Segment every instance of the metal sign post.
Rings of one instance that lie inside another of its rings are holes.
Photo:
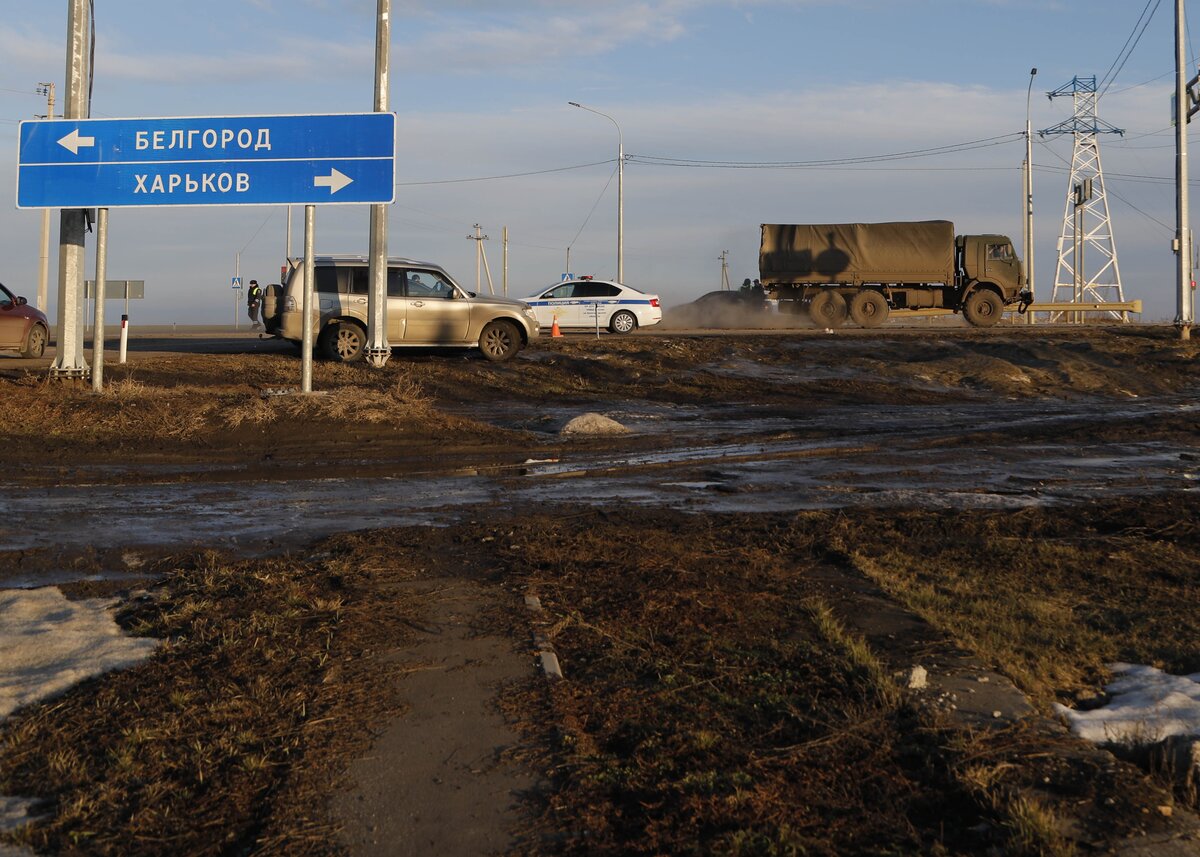
[[[236,275],[231,278],[231,287],[234,291],[234,298],[235,302],[234,311],[234,329],[236,332],[239,328],[240,311],[241,311],[242,280],[241,276]]]
[[[314,244],[315,238],[315,205],[306,205],[304,211],[304,269],[302,308],[302,393],[308,394],[312,392],[313,335],[311,314],[314,288],[315,272]]]
[[[104,356],[104,314],[107,256],[108,208],[99,208],[97,217],[96,282],[96,291],[93,330],[92,390],[100,394],[103,390]]]
[[[386,205],[373,205],[370,210],[368,278],[369,282],[367,343],[365,353],[367,363],[375,368],[384,368],[392,353],[387,338],[387,233],[388,209]],[[387,115],[389,95],[390,34],[390,0],[377,0],[374,109],[381,116]],[[394,159],[394,122],[390,138],[390,150]],[[394,202],[394,186],[391,196],[382,202]]]

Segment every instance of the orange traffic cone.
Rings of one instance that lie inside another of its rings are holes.
[[[551,337],[562,337],[562,334],[560,330],[556,315],[553,317],[551,331]]]

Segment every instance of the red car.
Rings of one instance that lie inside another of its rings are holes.
[[[37,358],[43,356],[48,340],[49,323],[44,313],[27,303],[26,298],[17,296],[1,283],[0,286],[0,351],[18,351],[22,357]]]

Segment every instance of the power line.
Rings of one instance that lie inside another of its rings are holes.
[[[1172,233],[1174,229],[1146,212],[1106,186],[1105,192],[1110,193],[1121,202],[1143,216]],[[1049,168],[1059,171],[1073,170],[1067,160],[1043,142],[1039,141],[1044,148],[1068,166],[1064,168]],[[1151,179],[1154,181],[1146,183],[1173,183],[1174,179],[1162,179],[1158,177],[1141,177],[1127,176],[1125,180],[1131,180],[1137,178]],[[1105,174],[1110,177],[1114,174]]]
[[[276,212],[272,209],[244,246],[239,253],[244,253],[254,241],[265,226],[272,218]]]
[[[1104,96],[1122,70],[1140,41],[1161,3],[1161,0],[1148,0],[1139,18],[1117,57],[1101,79],[1097,98]],[[1154,8],[1149,8],[1152,1]]]
[[[801,169],[884,162],[952,154],[1006,144],[1024,139],[1023,133],[1016,132],[1003,135],[931,148],[857,157],[803,161],[767,162],[731,161],[678,158],[648,155],[627,155],[628,160],[647,165],[701,168],[750,169]]]
[[[1128,86],[1112,91],[1111,94],[1115,95],[1139,88],[1167,77],[1174,75],[1175,71],[1169,71],[1139,83]]]
[[[617,159],[613,158],[585,164],[500,175],[455,179],[401,182],[396,183],[395,187],[423,186],[478,182],[524,177],[583,169],[605,164],[613,163]]]
[[[604,187],[597,198],[576,234],[567,246],[569,248],[573,246],[580,236],[593,215],[600,202],[603,198],[611,184],[613,178],[618,171],[615,167]]]

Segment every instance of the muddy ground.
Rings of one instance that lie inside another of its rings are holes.
[[[5,403],[0,587],[59,585],[72,597],[117,594],[128,630],[171,641],[153,660],[26,709],[0,725],[0,793],[40,798],[41,819],[6,836],[38,851],[87,854],[402,853],[977,854],[1196,853],[1194,780],[1082,745],[1049,716],[1051,703],[1095,705],[1112,661],[1148,663],[1178,674],[1200,671],[1197,350],[1164,327],[1087,328],[607,336],[543,340],[506,366],[465,355],[397,352],[384,370],[317,363],[313,397],[294,396],[300,361],[280,343],[245,337],[205,353],[133,352],[128,366],[108,366],[104,396],[0,361],[0,401]],[[631,430],[615,437],[561,436],[566,420],[588,410],[607,414]],[[928,670],[928,689],[906,687],[913,666]],[[553,652],[565,679],[548,679],[541,666]]]

